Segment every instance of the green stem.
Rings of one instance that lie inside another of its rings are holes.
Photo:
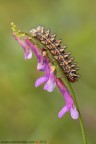
[[[75,94],[71,85],[69,81],[70,89],[71,93],[72,92],[75,104],[79,113],[79,119],[82,133],[84,144],[87,144],[86,136],[84,127],[81,114],[79,108],[76,98]]]

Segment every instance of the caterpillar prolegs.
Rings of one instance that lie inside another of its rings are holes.
[[[70,53],[71,52],[66,52],[65,50],[66,46],[62,46],[61,44],[62,40],[56,40],[56,34],[51,34],[49,30],[45,30],[42,26],[38,26],[37,28],[33,29],[30,31],[32,36],[33,37],[34,37],[38,40],[43,44],[49,49],[51,53],[58,62],[62,68],[66,76],[70,82],[75,82],[79,76],[77,73],[78,68],[76,67],[76,63],[73,63],[73,58],[71,58],[69,57]]]

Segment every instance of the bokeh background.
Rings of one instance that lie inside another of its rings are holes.
[[[22,30],[28,32],[31,28],[36,26],[41,25],[51,29],[52,33],[57,33],[57,37],[62,39],[64,44],[68,44],[68,50],[73,52],[72,54],[77,62],[77,64],[80,68],[79,72],[81,76],[78,82],[72,84],[73,89],[74,89],[81,112],[82,115],[88,141],[88,144],[96,144],[96,45],[96,0],[31,0],[0,0],[0,141],[5,140],[46,140],[46,144],[83,144],[80,126],[79,121],[72,120],[68,112],[62,119],[58,119],[57,115],[59,111],[65,103],[62,96],[56,87],[55,92],[49,93],[43,90],[43,85],[36,89],[34,86],[36,79],[42,75],[41,73],[36,70],[37,61],[34,55],[32,59],[27,61],[24,60],[23,51],[22,49],[14,39],[12,36],[12,33],[10,23],[13,22]]]

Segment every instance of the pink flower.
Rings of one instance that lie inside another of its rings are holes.
[[[71,117],[74,119],[78,119],[79,115],[79,114],[74,104],[73,98],[72,97],[69,92],[67,88],[59,77],[58,79],[57,77],[56,82],[56,83],[65,100],[66,104],[60,111],[58,114],[58,117],[61,118],[66,112],[70,111]]]
[[[50,72],[48,79],[48,80],[44,87],[44,90],[47,90],[48,92],[52,92],[54,89],[56,85],[56,75],[54,71],[55,70],[54,66],[49,66],[50,68],[49,74]]]
[[[24,59],[26,60],[27,59],[31,59],[32,55],[32,52],[30,48],[27,44],[25,40],[21,39],[19,36],[18,37],[14,31],[13,35],[14,37],[22,47],[24,51]]]
[[[37,87],[41,85],[42,83],[46,82],[45,87],[44,85],[44,90],[47,90],[48,92],[52,92],[54,89],[56,85],[56,75],[54,71],[55,70],[53,66],[51,64],[47,58],[46,57],[45,68],[46,66],[45,71],[45,75],[44,76],[37,79],[35,85]]]
[[[39,51],[41,50],[35,45],[31,42],[31,39],[30,41],[27,37],[26,42],[28,45],[32,50],[36,56],[38,60],[37,70],[44,71],[45,69],[45,61],[46,61],[44,56],[43,55],[43,51]]]

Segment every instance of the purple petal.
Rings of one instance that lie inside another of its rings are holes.
[[[38,59],[37,70],[41,71],[45,71],[46,69],[46,59],[47,58],[43,57],[43,54],[39,54],[41,55],[38,55]]]
[[[58,87],[64,98],[66,102],[66,104],[70,106],[71,105],[73,105],[73,101],[72,97],[69,92],[67,88],[63,82],[60,78],[57,78],[56,81],[56,83]]]
[[[51,65],[50,64],[49,62],[49,67],[48,71],[50,69],[49,74],[48,78],[49,77],[47,82],[44,87],[44,90],[47,90],[48,92],[52,92],[54,89],[56,85],[56,75],[54,71],[55,69],[56,68]]]
[[[38,62],[37,66],[37,70],[41,71],[45,71],[45,64],[42,63],[44,62]]]
[[[64,106],[60,111],[58,114],[58,118],[61,118],[65,113],[69,111],[69,108],[66,106]]]
[[[26,37],[26,42],[30,48],[31,48],[35,55],[38,55],[40,53],[40,49],[35,45],[32,43],[32,41],[27,38]]]
[[[45,56],[44,58],[43,54],[39,48],[31,42],[31,39],[30,41],[27,37],[26,42],[28,45],[32,50],[36,56],[38,60],[37,70],[44,71],[45,69]]]
[[[56,83],[53,83],[47,82],[44,87],[44,90],[47,90],[48,92],[52,92],[54,89],[56,85]]]
[[[73,99],[68,90],[67,87],[66,87],[61,79],[57,78],[56,81],[56,83],[63,96],[65,100],[66,105],[59,113],[59,117],[60,117],[64,116],[62,115],[66,113],[64,112],[70,111],[71,116],[73,119],[77,119],[79,116],[78,110],[77,112],[75,105],[74,106],[74,102]]]
[[[32,57],[32,52],[30,51],[26,52],[24,52],[24,56],[25,60],[27,59],[31,59]]]
[[[71,107],[70,112],[72,118],[74,119],[78,119],[79,115],[78,110],[77,112],[76,107]]]
[[[38,78],[35,83],[35,87],[41,86],[40,85],[48,80],[49,79],[45,76]]]
[[[31,50],[27,44],[26,41],[17,36],[14,32],[13,35],[18,42],[22,47],[24,51],[24,59],[26,60],[27,59],[31,59],[32,55],[32,51]]]
[[[55,77],[54,75],[53,79],[49,78],[49,79],[45,85],[44,88],[44,90],[47,90],[48,92],[52,92],[54,89],[56,85]]]

